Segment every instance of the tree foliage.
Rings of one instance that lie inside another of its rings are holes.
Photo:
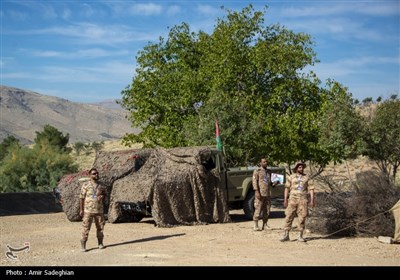
[[[330,160],[330,150],[319,145],[320,130],[319,115],[325,109],[324,105],[338,93],[320,87],[320,81],[312,71],[306,72],[306,67],[314,65],[318,61],[312,48],[313,42],[308,34],[293,32],[278,24],[264,26],[265,12],[257,11],[250,5],[239,12],[227,11],[226,17],[219,18],[212,33],[208,34],[202,31],[192,32],[186,23],[171,28],[167,39],[160,37],[158,43],[150,43],[138,53],[136,74],[131,85],[122,91],[121,105],[130,112],[130,119],[134,126],[142,129],[139,134],[129,134],[124,137],[124,143],[141,142],[146,147],[161,146],[165,147],[203,145],[215,145],[214,126],[216,115],[218,115],[228,166],[258,163],[260,156],[268,155],[271,162],[284,162],[291,164],[298,160],[311,160],[322,165]]]
[[[75,151],[77,156],[79,156],[81,152],[81,151],[85,149],[85,144],[83,142],[79,142],[79,141],[75,143],[74,142],[73,148]]]
[[[395,179],[397,170],[400,164],[400,100],[394,99],[389,99],[382,103],[377,105],[378,106],[375,114],[372,119],[368,124],[368,129],[364,137],[365,145],[364,155],[375,161],[382,172],[386,174],[392,174],[394,180]]]
[[[359,113],[355,110],[351,96],[347,91],[347,89],[335,81],[329,80],[328,83],[329,87],[327,97],[321,108],[321,114],[319,118],[320,122],[319,127],[320,134],[319,139],[319,147],[321,151],[320,155],[324,157],[320,160],[325,162],[323,163],[328,164],[330,160],[336,163],[341,163],[343,159],[354,159],[361,153],[362,143],[362,138],[364,131],[365,124],[363,119]]]
[[[0,145],[0,161],[6,156],[11,146],[18,145],[19,147],[19,140],[17,139],[13,136],[7,136]]]
[[[68,133],[65,135],[56,128],[48,124],[44,126],[43,131],[40,132],[36,131],[36,137],[34,141],[37,145],[47,145],[47,143],[53,147],[57,147],[60,151],[69,153],[71,150],[71,148],[67,147],[67,145],[69,141],[69,135]]]
[[[65,174],[77,171],[77,167],[72,158],[67,151],[66,146],[68,142],[64,145],[63,139],[67,139],[64,137],[60,137],[59,141],[50,141],[50,135],[63,136],[61,132],[54,128],[45,127],[43,132],[38,132],[37,141],[33,148],[25,147],[15,143],[12,139],[6,138],[0,146],[5,147],[6,151],[4,158],[0,162],[0,192],[22,192],[45,191],[49,191],[56,186],[59,179]],[[10,142],[15,144],[9,145]]]

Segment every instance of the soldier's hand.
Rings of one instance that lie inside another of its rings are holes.
[[[79,214],[82,218],[84,214],[84,211],[82,209],[79,213]]]
[[[284,203],[284,208],[287,208],[288,204],[288,202],[285,198]]]
[[[312,201],[314,200],[310,201],[310,207],[313,208],[314,208],[314,201]]]
[[[257,191],[255,192],[255,196],[259,201],[261,199],[261,195],[259,191]]]

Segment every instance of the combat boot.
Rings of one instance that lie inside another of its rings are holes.
[[[86,252],[87,251],[86,248],[86,244],[87,240],[80,240],[81,244],[81,252]]]
[[[267,230],[270,229],[270,228],[267,223],[267,221],[264,222],[264,220],[261,228],[261,230],[265,230],[263,229]]]
[[[255,220],[254,222],[254,226],[253,230],[256,231],[261,231],[261,230],[258,225],[258,220]]]
[[[283,237],[279,240],[282,242],[289,241],[290,240],[289,237],[289,231],[287,230],[285,230]]]
[[[301,230],[299,234],[299,238],[298,236],[297,241],[302,242],[306,242],[306,241],[303,237],[303,230]]]
[[[98,238],[98,248],[100,249],[104,249],[105,247],[103,244],[103,238]]]

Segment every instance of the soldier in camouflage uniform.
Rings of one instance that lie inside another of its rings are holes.
[[[307,165],[299,161],[293,169],[293,174],[289,176],[287,180],[285,185],[284,198],[285,215],[284,236],[279,240],[283,242],[289,240],[289,232],[291,229],[292,223],[297,213],[300,234],[297,240],[301,242],[305,242],[305,239],[303,238],[303,234],[305,227],[305,221],[308,214],[308,193],[310,193],[310,207],[314,207],[314,187],[309,184],[310,178],[304,174],[304,169]],[[289,201],[288,198],[288,193],[289,195]]]
[[[103,240],[104,236],[103,232],[105,223],[105,220],[103,206],[106,196],[106,188],[98,183],[98,172],[94,167],[89,171],[90,177],[90,181],[85,182],[82,186],[80,194],[80,214],[83,218],[83,226],[81,244],[81,251],[84,252],[86,251],[86,244],[91,226],[94,220],[96,226],[97,232],[97,236],[99,249],[104,249]]]
[[[255,209],[253,217],[254,223],[254,231],[263,231],[267,223],[270,211],[271,203],[271,186],[275,186],[276,182],[272,184],[271,179],[271,175],[267,167],[267,159],[263,157],[260,161],[260,167],[255,170],[254,169],[252,183],[255,194],[254,207]],[[261,229],[258,225],[258,222],[261,216],[261,213],[263,213],[262,218],[263,221]]]

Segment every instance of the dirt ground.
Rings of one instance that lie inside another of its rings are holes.
[[[291,242],[282,243],[278,240],[282,234],[283,219],[284,215],[282,210],[273,208],[269,224],[271,229],[256,233],[252,229],[253,222],[245,219],[242,210],[231,211],[232,223],[164,228],[155,227],[152,218],[146,218],[139,223],[105,224],[105,249],[99,250],[96,243],[95,228],[91,230],[87,246],[89,251],[84,253],[80,252],[80,240],[81,222],[69,222],[64,213],[6,216],[0,217],[1,239],[1,266],[7,267],[12,266],[395,266],[400,267],[400,245],[379,243],[377,238],[340,238],[318,239],[319,235],[307,232],[307,243],[296,242],[297,231],[291,231]],[[25,246],[28,241],[30,249],[12,253],[17,259],[12,261],[6,254],[9,250],[7,245],[17,249]]]

